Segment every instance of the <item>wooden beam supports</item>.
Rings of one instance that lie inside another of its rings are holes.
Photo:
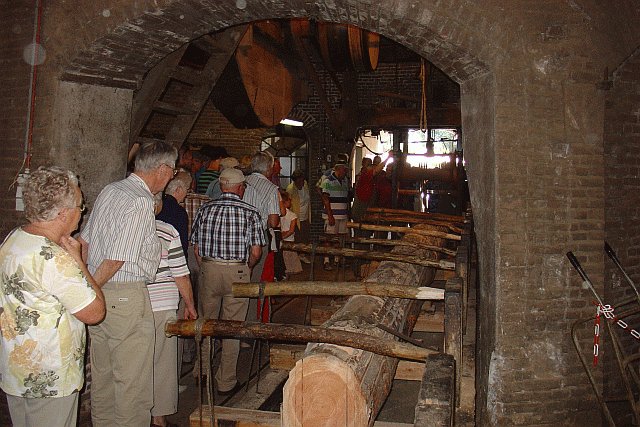
[[[372,231],[380,231],[417,234],[423,236],[435,237],[448,240],[460,241],[462,236],[428,229],[422,229],[411,227],[385,226],[360,223],[347,223],[347,227],[350,228]]]
[[[436,353],[436,351],[419,347],[412,345],[357,332],[319,327],[287,324],[261,323],[215,320],[198,321],[190,320],[178,320],[166,323],[165,332],[168,336],[176,335],[193,337],[197,335],[199,328],[202,336],[214,336],[218,338],[251,338],[309,343],[326,343],[355,348],[390,357],[420,361],[424,361],[427,355]],[[370,324],[371,329],[376,327]]]
[[[426,360],[422,382],[417,404],[415,410],[415,426],[429,426],[438,427],[453,426],[455,422],[455,404],[454,400],[455,392],[455,361],[451,355],[445,354],[431,355]]]
[[[444,260],[431,260],[419,255],[402,254],[391,252],[379,252],[346,248],[340,248],[320,246],[314,246],[306,244],[282,241],[282,249],[287,250],[291,250],[299,252],[345,256],[365,259],[393,261],[446,270],[455,270],[455,262]]]
[[[444,300],[444,290],[430,287],[412,287],[388,283],[352,282],[289,281],[285,282],[247,283],[233,283],[232,292],[235,297],[253,297],[266,296],[275,296],[326,295],[337,296],[370,295],[376,296],[428,300]]]

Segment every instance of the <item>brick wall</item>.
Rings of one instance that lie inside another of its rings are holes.
[[[606,239],[613,248],[626,272],[634,282],[640,284],[640,186],[638,179],[640,164],[640,55],[637,51],[614,72],[612,80],[613,86],[607,93],[605,115],[605,135],[604,139],[605,153],[605,205]],[[615,307],[620,307],[620,302],[636,298],[635,292],[612,262],[607,259],[605,263],[605,277],[604,300]],[[610,399],[624,398],[624,387],[610,342],[605,339],[605,395]],[[614,326],[615,332],[620,339],[626,354],[633,354],[638,352],[638,341]],[[636,315],[624,320],[633,328],[640,328],[640,317]]]
[[[2,161],[0,167],[0,229],[5,231],[10,230],[22,222],[22,216],[15,213],[15,188],[8,188],[20,171],[23,161],[27,127],[27,116],[29,109],[29,94],[31,65],[25,61],[23,54],[28,45],[32,44],[35,12],[34,6],[28,2],[22,2],[9,7],[9,2],[0,2],[0,21],[4,23],[0,28],[0,73],[3,77],[3,83],[0,89],[0,139],[2,143]]]

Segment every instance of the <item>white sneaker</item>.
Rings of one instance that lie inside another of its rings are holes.
[[[311,262],[306,256],[302,255],[300,256],[299,257],[300,261],[305,264],[310,264]]]
[[[179,385],[178,391],[180,392],[178,393],[181,393],[185,391],[186,389],[187,391],[188,386],[186,385]]]

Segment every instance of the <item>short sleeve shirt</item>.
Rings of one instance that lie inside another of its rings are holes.
[[[320,182],[320,187],[323,193],[327,193],[329,197],[332,212],[334,219],[347,219],[348,217],[349,194],[350,190],[350,180],[345,176],[341,181],[332,173],[329,175],[323,175]],[[323,208],[322,218],[327,220],[328,216],[326,210]]]
[[[150,281],[154,279],[160,260],[160,243],[156,234],[153,196],[144,181],[134,173],[125,179],[108,185],[101,191],[96,201],[86,227],[81,234],[83,239],[89,243],[88,258],[89,271],[93,274],[105,259],[125,262],[110,280],[115,281],[131,282],[136,281]]]
[[[161,243],[161,258],[157,274],[155,280],[147,285],[152,308],[153,312],[165,310],[177,310],[179,302],[179,292],[174,279],[176,277],[189,276],[189,272],[178,232],[172,225],[156,219],[157,233]]]
[[[17,228],[0,247],[0,387],[9,395],[31,398],[51,398],[68,396],[82,387],[84,381],[85,325],[73,315],[89,305],[97,296],[73,258],[61,247],[44,237],[31,234]]]

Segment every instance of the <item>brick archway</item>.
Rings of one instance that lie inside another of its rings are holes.
[[[484,196],[495,192],[494,106],[491,102],[495,89],[490,65],[503,55],[501,44],[503,40],[487,39],[482,9],[475,5],[466,5],[455,9],[439,4],[421,4],[417,11],[409,2],[381,1],[375,5],[342,0],[325,3],[308,3],[304,1],[276,2],[261,0],[247,2],[245,10],[236,8],[234,2],[211,2],[203,0],[159,2],[159,7],[148,1],[149,12],[128,4],[110,9],[110,14],[120,19],[111,28],[99,27],[85,37],[86,45],[69,47],[74,53],[60,69],[59,78],[61,83],[80,84],[131,93],[139,88],[147,72],[166,56],[184,44],[204,34],[252,21],[275,18],[306,17],[322,21],[353,24],[370,31],[378,32],[425,57],[462,86],[462,112],[470,189],[475,216],[482,276],[480,282],[495,283],[495,198]],[[486,319],[484,344],[489,353],[481,355],[482,370],[488,373],[490,352],[494,344],[495,317],[494,313]],[[477,385],[483,400],[487,398],[486,380]],[[488,301],[496,299],[492,288]],[[90,172],[84,170],[83,182]],[[104,183],[93,182],[98,189]],[[465,22],[479,22],[475,27]],[[482,409],[486,403],[481,401],[478,406]],[[318,139],[313,145],[323,144]],[[459,16],[466,16],[464,23]],[[92,120],[89,114],[84,120]]]

